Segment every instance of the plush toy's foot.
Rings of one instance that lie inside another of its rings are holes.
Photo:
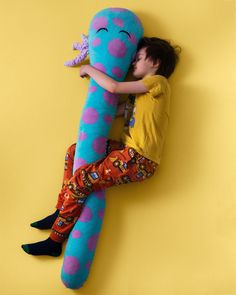
[[[34,222],[30,224],[31,226],[39,229],[50,229],[58,216],[59,212],[58,208],[54,213],[48,216],[41,220]]]
[[[54,241],[51,239],[49,238],[43,241],[31,244],[25,244],[21,246],[26,253],[33,255],[44,255],[53,256],[55,257],[60,256],[60,255],[62,251],[62,244]]]

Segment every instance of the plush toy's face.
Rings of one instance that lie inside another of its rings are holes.
[[[120,8],[107,8],[97,13],[92,19],[89,30],[89,52],[91,65],[117,80],[122,81],[125,77],[133,59],[136,51],[138,42],[143,35],[143,28],[141,23],[135,14],[129,10]]]

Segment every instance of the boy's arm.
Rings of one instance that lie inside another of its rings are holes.
[[[121,93],[119,94],[126,93],[133,93],[131,94],[140,93],[144,93],[148,91],[148,88],[144,85],[142,81],[122,82],[118,82],[108,76],[102,72],[93,67],[89,65],[82,65],[80,69],[80,76],[83,77],[87,74],[95,80],[100,86],[104,88],[108,91],[112,93]]]

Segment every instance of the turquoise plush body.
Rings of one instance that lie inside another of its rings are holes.
[[[143,35],[143,28],[141,22],[134,13],[129,10],[121,8],[107,8],[97,13],[93,18],[90,24],[88,39],[88,43],[90,59],[90,64],[96,68],[102,71],[117,81],[123,81],[127,74],[128,70],[136,52],[138,42]],[[63,283],[69,288],[76,289],[81,287],[87,279],[94,255],[103,219],[105,207],[105,191],[99,191],[89,195],[85,201],[84,208],[68,239],[61,275]],[[94,162],[105,157],[106,142],[108,137],[112,122],[116,113],[118,100],[118,96],[109,92],[100,86],[91,78],[85,104],[83,109],[76,148],[73,171],[86,163]]]

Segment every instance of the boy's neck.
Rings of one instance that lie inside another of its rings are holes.
[[[149,76],[153,76],[157,74],[153,73],[155,74],[151,73],[149,73],[145,75],[142,79],[148,77]]]

